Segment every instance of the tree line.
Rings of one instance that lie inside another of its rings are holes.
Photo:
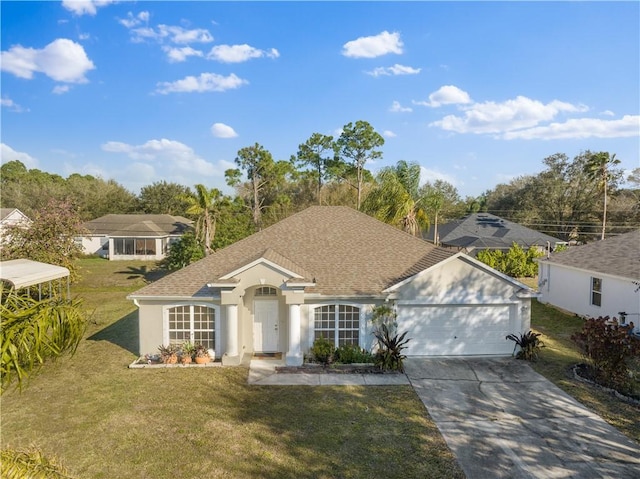
[[[139,213],[183,215],[195,220],[195,238],[206,254],[232,243],[311,205],[348,205],[415,235],[424,234],[428,228],[473,212],[488,212],[565,240],[591,240],[606,234],[627,232],[640,225],[640,168],[634,170],[627,180],[631,188],[621,189],[623,174],[617,158],[607,152],[583,152],[571,159],[565,153],[558,153],[542,160],[544,168],[539,174],[516,178],[508,183],[501,184],[477,197],[461,198],[455,186],[442,180],[421,183],[419,163],[400,160],[395,165],[383,168],[374,176],[367,167],[372,161],[381,159],[384,139],[366,120],[346,124],[337,138],[314,132],[288,160],[276,160],[266,148],[258,143],[240,149],[235,159],[236,167],[225,171],[225,179],[234,192],[231,196],[202,184],[191,187],[163,180],[143,187],[137,196],[116,182],[88,175],[73,174],[66,178],[36,169],[28,169],[19,161],[5,162],[0,171],[0,202],[3,207],[17,207],[30,217],[45,209],[48,201],[55,200],[71,205],[81,220],[90,220],[109,213]]]

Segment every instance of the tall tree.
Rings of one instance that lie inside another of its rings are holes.
[[[140,208],[142,212],[149,214],[160,214],[183,215],[189,206],[188,202],[185,202],[184,196],[193,195],[189,188],[183,185],[172,182],[161,181],[142,187],[139,196]]]
[[[313,171],[316,182],[316,201],[321,205],[321,190],[324,182],[328,176],[328,167],[331,161],[332,157],[326,155],[330,152],[333,152],[334,148],[333,137],[314,132],[311,137],[304,143],[299,145],[297,156],[297,164],[303,166],[309,166]]]
[[[395,166],[382,168],[377,177],[377,183],[367,196],[362,206],[363,211],[377,218],[382,221],[400,228],[413,235],[419,235],[422,229],[428,227],[429,221],[425,208],[425,197],[421,196],[419,191],[420,171],[420,165],[416,163],[408,163],[400,160]]]
[[[221,191],[215,188],[209,189],[200,183],[195,186],[195,193],[188,195],[184,195],[180,198],[185,201],[187,205],[186,214],[196,217],[196,226],[195,230],[196,238],[202,243],[204,250],[206,256],[213,252],[212,244],[216,231],[216,222],[220,213],[220,204],[223,200]]]
[[[599,152],[590,155],[584,167],[586,174],[597,183],[598,187],[603,193],[603,207],[601,239],[603,240],[605,237],[607,214],[608,190],[609,186],[615,186],[617,172],[611,170],[614,166],[620,164],[620,160],[617,159],[615,154],[611,155],[607,152]]]
[[[434,244],[438,244],[438,225],[440,221],[446,218],[451,218],[459,216],[463,213],[465,207],[462,203],[459,195],[454,185],[443,180],[436,180],[432,183],[428,182],[424,184],[420,190],[420,195],[424,200],[424,205],[433,222],[433,240]]]
[[[342,132],[335,145],[336,163],[334,166],[333,171],[343,179],[349,182],[357,191],[356,207],[359,211],[362,201],[362,195],[365,172],[365,164],[369,161],[378,159],[382,157],[382,152],[376,148],[384,146],[384,138],[379,134],[375,130],[368,122],[360,120],[354,124],[349,123],[343,127]],[[355,177],[355,182],[351,181],[349,173],[354,173]]]
[[[257,143],[253,144],[255,145],[240,149],[237,154],[235,161],[240,169],[230,169],[225,172],[227,183],[231,186],[240,186],[241,182],[242,170],[246,173],[247,178],[249,182],[250,196],[250,205],[252,212],[254,224],[256,229],[260,230],[262,226],[262,216],[266,203],[265,191],[270,183],[279,172],[281,165],[277,165],[269,151]]]

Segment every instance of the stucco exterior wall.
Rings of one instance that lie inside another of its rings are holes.
[[[598,273],[569,268],[561,265],[546,263],[542,263],[539,278],[541,296],[540,301],[544,303],[550,304],[567,311],[582,316],[596,317],[603,316],[619,317],[619,312],[623,311],[629,314],[628,320],[634,322],[636,326],[640,323],[640,317],[636,315],[640,312],[640,291],[636,291],[637,287],[631,280]],[[602,278],[601,306],[591,305],[591,277]]]
[[[103,257],[108,257],[108,245],[109,241],[107,236],[92,236],[90,237],[82,237],[82,241],[81,243],[84,255],[85,254],[91,255],[95,254]],[[102,249],[106,244],[107,248]]]

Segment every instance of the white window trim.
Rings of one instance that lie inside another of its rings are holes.
[[[600,277],[590,276],[590,285],[589,302],[590,306],[601,307],[602,303],[603,295],[603,279]],[[594,296],[594,293],[598,293],[600,296],[600,304],[595,304],[593,300]],[[598,280],[600,283],[600,290],[596,291],[594,288],[594,280]]]
[[[366,311],[366,305],[358,303],[340,302],[330,302],[324,303],[313,304],[308,306],[309,329],[309,347],[312,347],[315,340],[315,309],[328,306],[335,306],[335,331],[339,331],[338,324],[339,306],[350,306],[358,309],[359,313],[358,342],[358,346],[362,348],[365,332],[365,318],[364,314]],[[334,347],[336,344],[336,338],[334,335]]]
[[[190,306],[190,327],[191,333],[193,336],[194,324],[194,311],[193,306],[199,306],[214,309],[214,340],[216,357],[218,357],[221,337],[220,332],[221,319],[220,310],[220,306],[215,304],[200,302],[182,302],[163,306],[163,345],[169,345],[170,341],[169,336],[169,310],[170,310],[176,307]]]

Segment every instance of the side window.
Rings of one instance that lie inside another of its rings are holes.
[[[602,278],[591,277],[591,304],[597,306],[601,306],[602,292]]]

